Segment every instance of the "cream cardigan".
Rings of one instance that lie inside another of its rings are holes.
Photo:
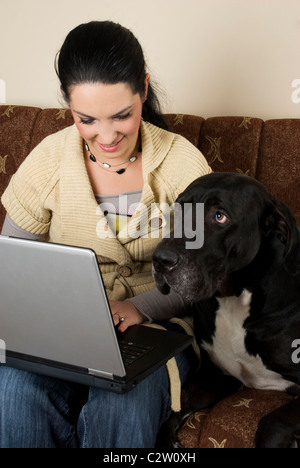
[[[83,153],[83,141],[74,125],[45,138],[29,155],[12,178],[1,200],[12,220],[20,227],[35,234],[49,233],[49,241],[92,248],[97,254],[107,292],[109,299],[123,300],[148,291],[154,287],[151,269],[152,254],[159,240],[158,236],[161,232],[163,215],[160,210],[149,218],[148,237],[130,236],[128,232],[136,233],[139,226],[142,211],[139,207],[146,207],[150,214],[152,204],[173,203],[177,197],[194,179],[211,171],[203,155],[189,142],[182,137],[141,121],[142,155],[144,186],[140,203],[135,213],[129,221],[126,232],[121,231],[118,236],[114,237],[101,210],[98,206],[86,171]],[[153,225],[157,226],[158,232],[153,234]],[[150,236],[150,223],[152,231]]]

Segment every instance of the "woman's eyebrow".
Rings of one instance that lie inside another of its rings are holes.
[[[115,118],[132,109],[133,105],[129,105],[131,106],[128,106],[112,116],[111,117],[111,118]],[[95,120],[95,118],[91,116],[81,112],[74,109],[73,111],[78,115],[82,117],[87,118],[93,120]]]
[[[118,117],[119,116],[132,109],[133,105],[130,105],[123,109],[119,112],[113,115],[112,118]]]
[[[93,117],[78,111],[74,110],[73,111],[73,112],[80,116],[90,119],[96,120],[95,119],[94,117]]]

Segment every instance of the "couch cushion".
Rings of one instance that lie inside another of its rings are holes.
[[[28,154],[30,150],[32,137],[35,123],[37,118],[41,111],[41,109],[36,107],[8,106],[0,106],[0,126],[1,130],[0,143],[0,194],[1,196],[8,183],[12,175],[14,174],[21,163]],[[5,213],[3,209],[0,209],[0,227],[1,227],[4,219]]]
[[[263,121],[255,118],[241,117],[213,117],[206,120],[202,127],[200,141],[198,146],[206,158],[213,170],[217,172],[239,172],[253,177],[255,176],[257,163],[259,152],[259,145],[261,133],[263,125]]]
[[[49,108],[43,110],[39,114],[36,121],[33,137],[32,138],[30,150],[32,150],[38,144],[47,136],[61,130],[66,127],[71,125],[74,123],[71,112],[67,109]]]
[[[300,222],[299,172],[300,162],[300,119],[280,119],[276,120],[269,120],[265,122],[260,145],[260,154],[256,176],[276,198],[287,204],[292,209],[299,226]]]
[[[187,448],[253,448],[255,435],[259,421],[263,416],[285,404],[293,400],[293,397],[283,392],[268,390],[258,390],[246,388],[242,388],[241,390],[230,396],[222,400],[215,406],[211,409],[207,409],[196,412],[189,417],[184,426],[180,431],[178,435],[180,441],[183,446]]]
[[[204,118],[197,116],[190,115],[186,114],[164,114],[165,120],[168,126],[168,130],[175,133],[180,134],[190,141],[194,146],[199,147],[199,142],[201,129],[204,122]]]

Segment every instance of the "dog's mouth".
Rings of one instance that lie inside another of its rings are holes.
[[[193,271],[193,267],[191,266],[187,269],[184,268],[179,271],[164,273],[157,271],[153,266],[153,276],[158,290],[165,295],[169,294],[171,289],[182,297],[187,302],[194,303],[209,299],[216,293],[216,282],[206,280],[199,272]]]
[[[153,275],[157,288],[162,294],[166,295],[170,293],[171,288],[168,283],[164,275],[164,274],[157,272],[153,265],[152,271],[153,269]]]

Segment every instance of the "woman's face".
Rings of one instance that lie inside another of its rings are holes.
[[[75,123],[80,134],[87,143],[91,152],[98,159],[103,162],[113,159],[123,161],[130,158],[137,149],[137,144],[142,111],[143,102],[140,94],[133,94],[130,86],[125,83],[109,84],[99,83],[86,83],[75,85],[71,88],[70,97],[70,107]],[[145,83],[147,92],[147,84],[149,81],[146,76]]]

